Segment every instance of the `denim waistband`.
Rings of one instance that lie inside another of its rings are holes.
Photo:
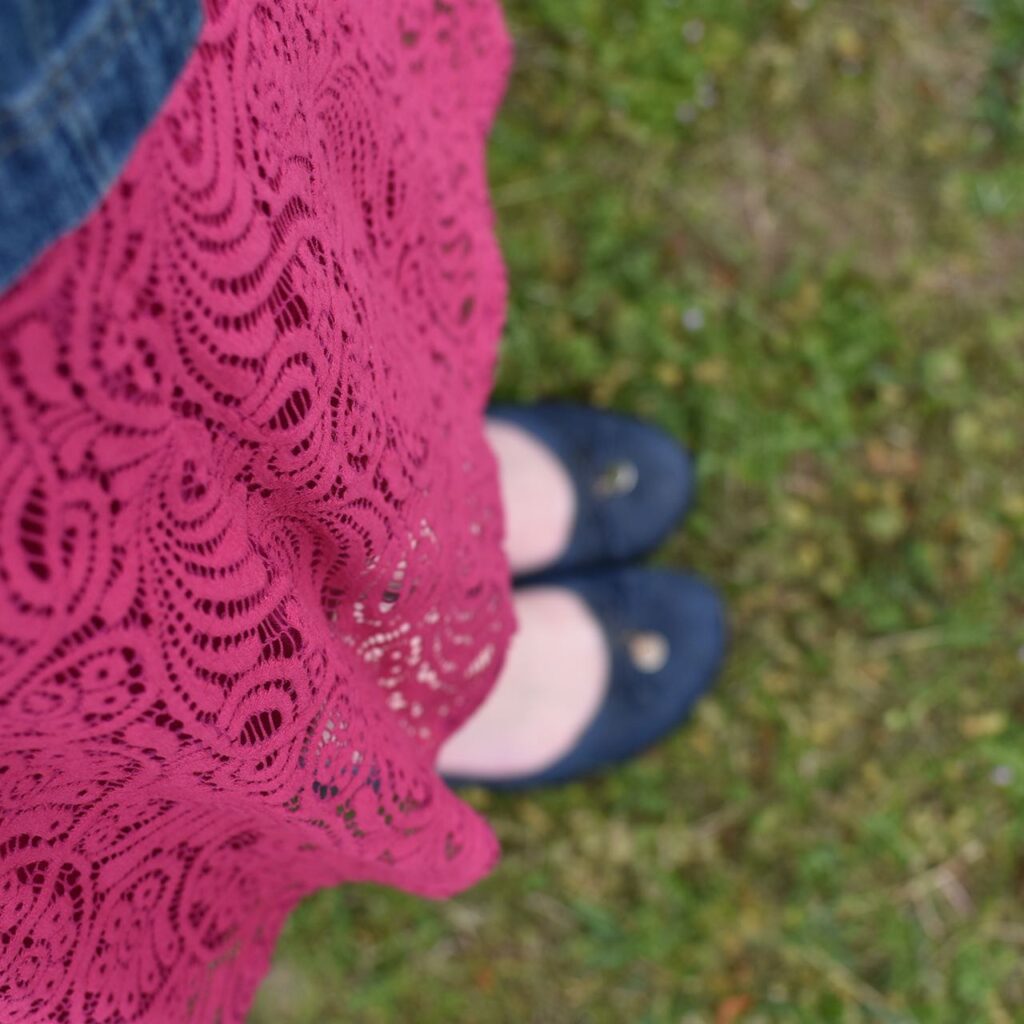
[[[0,291],[26,269],[51,241],[80,222],[104,194],[122,168],[141,133],[153,119],[193,49],[202,21],[200,0],[4,0],[0,5]]]

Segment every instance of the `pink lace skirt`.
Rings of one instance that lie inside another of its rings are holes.
[[[512,626],[496,477],[481,431],[504,308],[504,277],[487,197],[482,147],[504,83],[510,47],[493,0],[210,0],[197,53],[103,206],[0,298],[0,1009],[3,1022],[242,1021],[283,919],[298,899],[317,887],[369,880],[440,898],[473,883],[495,863],[496,844],[487,826],[445,788],[433,768],[439,744],[475,709],[496,677]]]

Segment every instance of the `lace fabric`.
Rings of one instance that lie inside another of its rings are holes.
[[[499,668],[513,626],[496,477],[481,431],[506,294],[487,195],[482,146],[504,85],[510,46],[492,0],[209,0],[198,50],[100,210],[51,249],[0,301],[0,1016],[7,1022],[242,1021],[284,918],[296,901],[316,887],[368,880],[439,898],[473,883],[495,863],[497,846],[487,825],[443,787],[433,767],[439,745],[483,699]]]

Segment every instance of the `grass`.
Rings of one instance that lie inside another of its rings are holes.
[[[699,452],[703,492],[697,513],[662,553],[664,563],[698,568],[728,593],[736,644],[725,678],[687,730],[614,776],[528,799],[471,794],[502,837],[506,857],[494,877],[450,904],[432,905],[381,889],[325,891],[302,906],[287,927],[252,1020],[262,1022],[637,1024],[967,1024],[1024,1022],[1024,460],[1024,2],[1020,0],[631,0],[513,0],[507,9],[518,45],[518,68],[492,147],[492,181],[513,285],[499,391],[505,399],[569,396],[654,418]]]

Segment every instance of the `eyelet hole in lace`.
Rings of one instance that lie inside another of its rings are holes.
[[[384,613],[392,610],[400,597],[407,568],[407,562],[403,559],[398,565],[392,578],[386,587],[379,604],[379,612]]]
[[[624,641],[632,663],[637,670],[646,674],[657,674],[667,665],[671,651],[670,643],[663,634],[651,631],[643,631],[626,634]]]
[[[636,465],[628,460],[621,460],[607,465],[594,481],[593,488],[595,495],[603,498],[620,497],[630,494],[636,489],[639,479],[639,471]]]

